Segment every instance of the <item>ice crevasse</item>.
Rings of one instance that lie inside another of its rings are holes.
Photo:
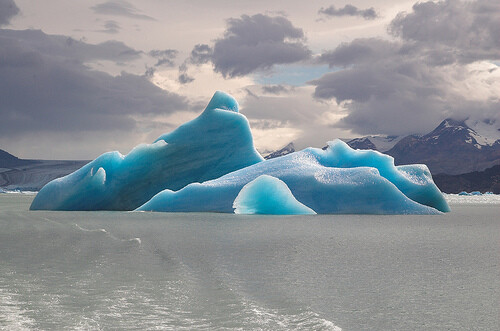
[[[429,171],[425,165],[395,166],[393,158],[375,151],[365,150],[354,150],[340,140],[330,141],[326,150],[310,148],[280,157],[264,161],[255,149],[248,121],[238,110],[238,104],[232,97],[222,92],[216,92],[204,111],[199,117],[160,137],[152,145],[140,145],[124,156],[116,152],[105,153],[76,172],[48,183],[38,194],[32,204],[31,209],[67,210],[127,210],[177,212],[224,212],[272,214],[324,214],[347,213],[394,214],[432,214],[449,211],[449,207],[440,191],[433,182]]]

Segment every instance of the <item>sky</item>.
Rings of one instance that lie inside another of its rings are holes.
[[[427,133],[446,118],[479,120],[500,123],[500,5],[497,0],[455,1],[291,1],[113,0],[0,0],[0,148],[22,158],[61,159],[92,159],[107,151],[117,150],[126,155],[137,144],[152,142],[158,137],[200,114],[216,90],[227,91],[239,101],[241,111],[249,120],[257,149],[263,153],[277,149],[293,141],[297,148],[322,147],[328,140],[369,135],[402,135]]]

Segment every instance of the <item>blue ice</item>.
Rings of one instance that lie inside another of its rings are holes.
[[[433,182],[427,167],[422,165],[395,167],[392,157],[377,152],[369,153],[352,149],[339,139],[329,143],[329,147],[325,150],[310,148],[280,157],[264,161],[230,173],[219,178],[202,183],[193,183],[178,191],[166,190],[159,193],[137,210],[144,211],[160,211],[183,212],[189,211],[206,212],[233,212],[233,203],[239,193],[245,185],[263,174],[278,178],[286,184],[296,199],[319,214],[433,214],[450,210],[443,196]],[[339,161],[339,157],[345,158]]]
[[[238,104],[234,98],[224,92],[216,92],[204,111],[199,117],[160,137],[152,144],[139,145],[127,155],[122,155],[118,152],[108,152],[71,174],[48,183],[37,195],[29,209],[36,210],[133,210],[146,202],[157,193],[165,189],[178,190],[192,182],[204,182],[264,160],[255,149],[248,121],[238,110]]]
[[[289,215],[299,215],[316,214],[313,210],[298,201],[284,182],[274,177],[266,175],[261,175],[244,186],[234,201],[233,206],[235,214],[266,214]]]
[[[233,203],[237,212],[268,212],[271,205],[277,213],[277,205],[293,199],[320,214],[343,213],[396,214],[433,214],[450,210],[440,191],[433,182],[429,171],[425,165],[394,166],[394,158],[375,151],[354,150],[340,140],[329,141],[327,150],[310,148],[278,158],[264,161],[255,149],[248,121],[238,110],[238,104],[234,98],[222,92],[216,92],[206,108],[197,118],[158,138],[153,144],[136,146],[127,156],[116,152],[105,153],[72,174],[49,183],[37,194],[30,209],[65,210],[97,210],[190,211],[234,212]],[[269,182],[265,179],[254,180],[263,175],[271,176],[281,182]],[[264,198],[263,192],[271,192],[269,200]],[[282,213],[291,209],[282,207]]]

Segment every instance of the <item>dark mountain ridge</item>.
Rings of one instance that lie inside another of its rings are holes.
[[[484,170],[500,164],[500,140],[491,143],[486,143],[486,139],[473,129],[468,126],[464,121],[459,121],[451,119],[446,119],[439,124],[434,130],[424,136],[412,135],[407,136],[400,140],[391,148],[383,153],[385,153],[394,157],[396,165],[411,164],[418,163],[427,165],[432,174],[445,174],[454,175]],[[355,138],[347,142],[351,147],[361,149],[372,149],[377,150],[374,143],[371,142],[370,137]]]
[[[478,191],[483,193],[490,192],[496,194],[500,194],[500,164],[482,171],[477,171],[469,173],[457,175],[438,174],[433,176],[433,180],[440,190],[446,193],[459,193],[463,191],[468,192]]]
[[[429,133],[423,136],[408,136],[399,141],[395,146],[385,153],[393,156],[397,165],[405,164],[420,163],[426,164],[434,175],[443,173],[453,175],[477,171],[481,171],[496,165],[500,164],[500,140],[491,145],[478,143],[479,135],[462,121],[457,121],[450,119],[446,119],[438,127]]]
[[[3,150],[0,150],[0,187],[11,189],[16,189],[34,191],[40,190],[45,184],[54,179],[64,176],[77,170],[89,161],[59,160],[37,160],[21,159]]]
[[[265,156],[264,155],[264,159],[270,159],[289,154],[295,152],[295,147],[293,142],[291,142],[285,146],[284,147]]]
[[[0,150],[0,168],[7,168],[25,165],[32,164],[38,162],[35,160],[28,160],[20,159],[17,157],[1,149]]]

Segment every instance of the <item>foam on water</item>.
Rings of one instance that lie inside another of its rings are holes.
[[[493,205],[497,204],[500,205],[500,195],[496,194],[469,195],[449,194],[443,194],[447,202],[452,205],[473,205],[477,204],[484,205]]]
[[[95,229],[87,229],[82,227],[77,224],[74,225],[80,230],[84,232],[98,233],[102,233],[106,235],[110,238],[114,240],[125,242],[134,242],[139,244],[140,245],[142,243],[140,238],[136,237],[136,238],[125,239],[121,239],[114,236],[104,229],[103,228]]]

